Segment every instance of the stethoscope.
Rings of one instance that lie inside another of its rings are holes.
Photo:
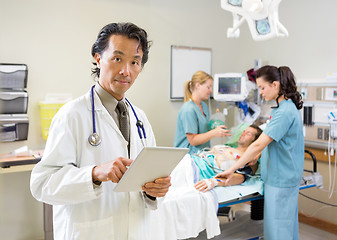
[[[91,88],[91,99],[92,115],[93,129],[93,133],[88,137],[88,141],[90,145],[94,146],[98,146],[101,142],[102,141],[100,136],[97,134],[96,127],[95,111],[94,100],[94,95],[93,91],[95,86],[94,84]],[[125,98],[125,99],[130,106],[136,119],[136,124],[138,131],[139,136],[142,143],[145,148],[145,146],[146,135],[143,123],[138,117],[133,107],[129,101]]]

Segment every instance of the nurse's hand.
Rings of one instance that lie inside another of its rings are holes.
[[[164,197],[168,191],[170,186],[171,186],[171,177],[169,176],[167,177],[155,179],[153,182],[149,182],[145,184],[142,188],[142,189],[146,194],[151,196],[154,197]]]
[[[116,183],[119,182],[123,175],[126,171],[128,166],[130,166],[133,161],[133,160],[121,157],[120,157],[116,159],[98,166],[95,166],[92,171],[92,176],[93,182],[97,182],[98,181],[100,182],[111,181]]]
[[[228,185],[230,180],[233,176],[234,172],[230,170],[226,170],[223,172],[219,173],[214,177],[217,178],[223,178],[226,180],[223,180],[226,186],[227,185]]]
[[[229,131],[225,125],[221,125],[217,127],[210,131],[212,131],[214,135],[214,137],[220,137],[231,136],[231,133],[230,135]]]

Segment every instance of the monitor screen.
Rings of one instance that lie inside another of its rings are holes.
[[[220,77],[219,80],[219,87],[218,92],[221,94],[241,94],[241,77]]]
[[[240,73],[218,73],[220,74],[215,74],[214,79],[214,83],[213,96],[215,100],[220,101],[242,101],[247,97],[246,84],[246,78],[244,74]]]

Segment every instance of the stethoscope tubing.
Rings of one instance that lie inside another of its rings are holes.
[[[96,131],[96,123],[95,114],[94,95],[94,89],[95,85],[94,84],[91,88],[91,99],[92,115],[93,129],[93,133],[89,136],[88,140],[90,145],[94,146],[98,146],[100,144],[100,140],[98,144],[90,140],[94,139],[93,138],[93,136],[98,138],[100,139],[100,138]],[[131,108],[136,119],[136,124],[139,136],[142,143],[145,148],[145,144],[144,142],[146,139],[146,134],[144,126],[142,121],[140,120],[139,119],[132,105],[126,97],[125,99]]]
[[[96,125],[95,114],[94,99],[93,90],[95,86],[94,84],[91,88],[91,97],[92,113],[93,129],[93,133],[96,133]]]
[[[137,125],[138,132],[140,139],[144,139],[142,138],[146,139],[146,135],[144,127],[142,121],[139,120],[137,115],[133,107],[127,98],[124,99],[127,101],[131,108],[133,112],[137,122],[136,123],[136,127]],[[142,134],[143,131],[143,136]],[[142,133],[141,131],[142,129]]]

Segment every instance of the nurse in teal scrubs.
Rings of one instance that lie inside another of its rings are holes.
[[[295,240],[299,239],[298,224],[298,196],[301,179],[303,174],[304,152],[304,142],[302,120],[300,110],[303,105],[300,94],[297,90],[293,72],[287,67],[264,66],[257,71],[256,76],[256,80],[262,96],[267,102],[275,99],[277,106],[272,109],[270,121],[267,125],[265,130],[255,142],[250,145],[244,154],[237,163],[228,170],[217,175],[218,178],[225,178],[227,182],[231,177],[236,169],[251,161],[251,157],[256,155],[262,152],[261,161],[261,177],[265,183],[264,204],[264,238],[270,240]]]
[[[228,131],[224,125],[219,126],[212,130],[208,131],[209,114],[209,110],[206,103],[204,101],[208,100],[213,88],[213,77],[202,71],[198,71],[191,77],[193,78],[185,83],[184,100],[185,102],[180,110],[178,115],[176,132],[174,144],[175,147],[188,148],[190,149],[189,154],[197,153],[200,150],[206,147],[210,148],[210,140],[214,137],[223,137],[229,135]]]

